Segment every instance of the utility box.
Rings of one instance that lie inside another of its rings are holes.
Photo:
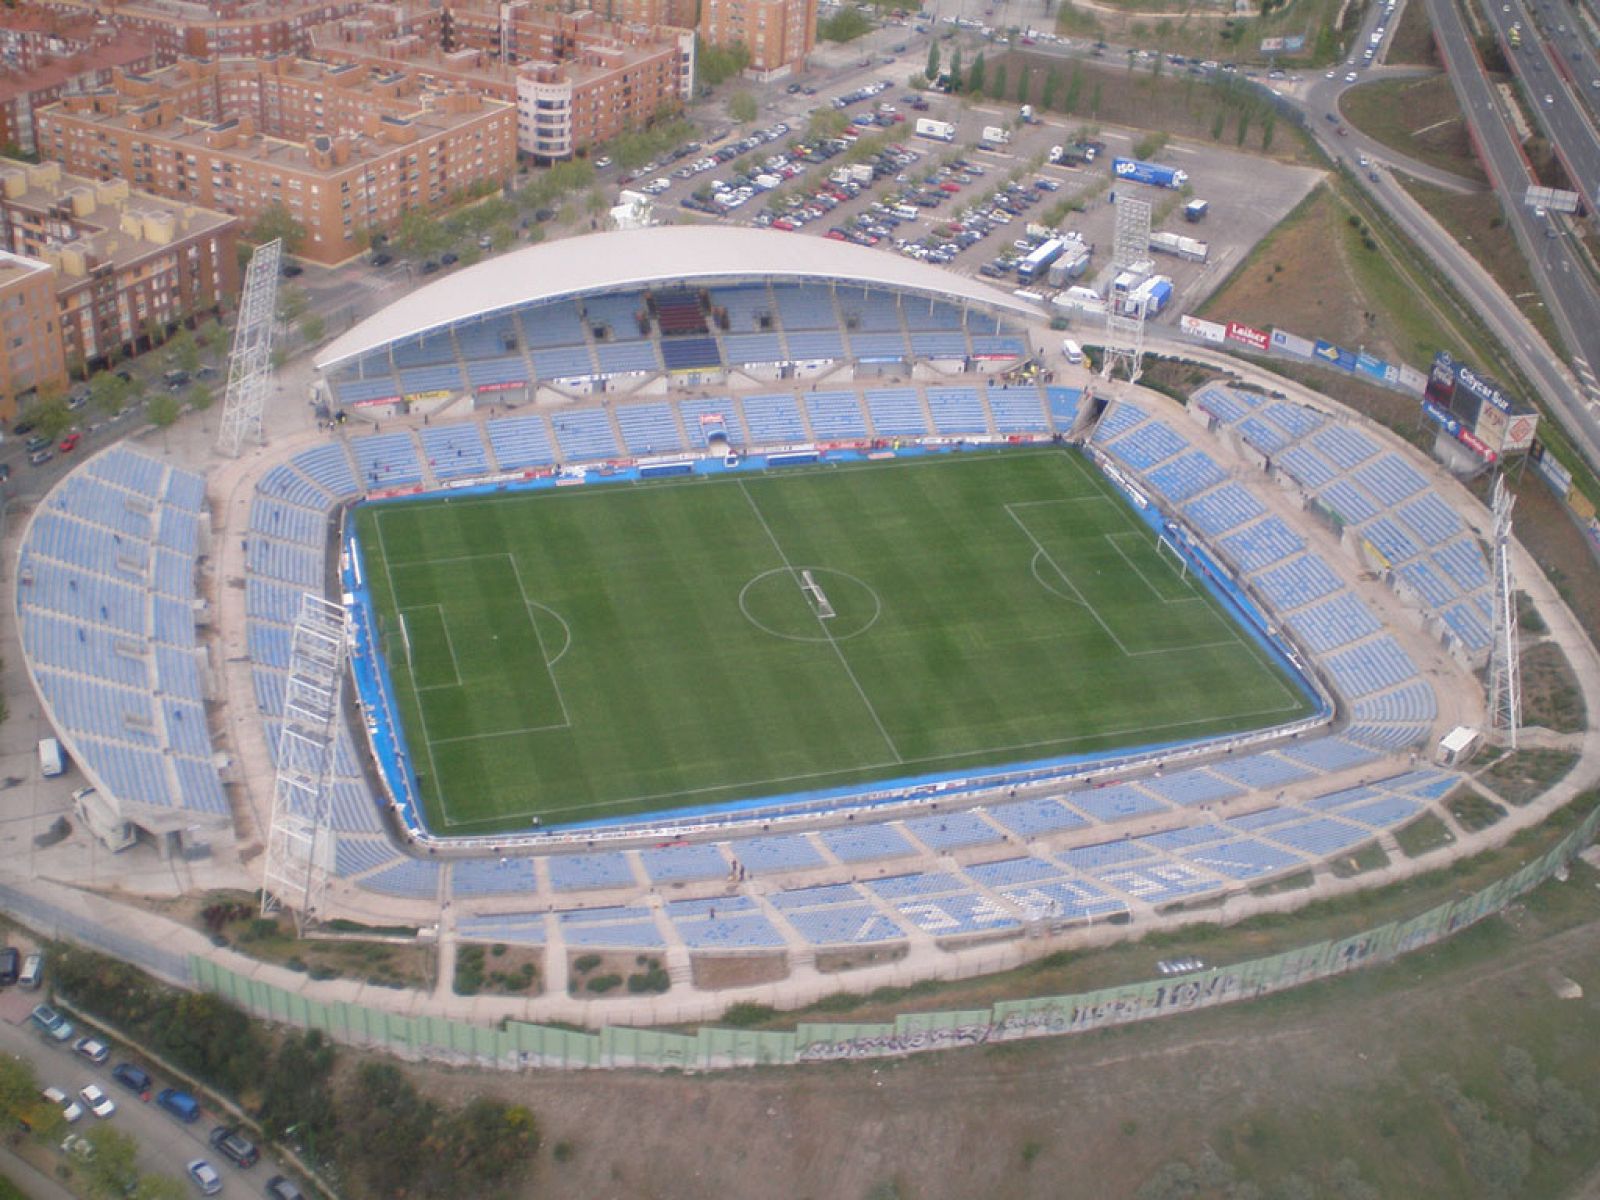
[[[1455,767],[1463,765],[1471,759],[1483,743],[1483,737],[1480,731],[1464,726],[1458,726],[1441,738],[1436,751],[1435,760],[1440,766]]]

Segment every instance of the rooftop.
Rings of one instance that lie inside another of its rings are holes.
[[[69,57],[52,58],[27,71],[0,70],[0,102],[21,94],[39,91],[56,86],[76,77],[117,67],[127,67],[149,57],[154,49],[147,40],[134,36],[124,36],[115,41],[101,44]]]
[[[7,204],[21,213],[50,214],[58,219],[66,212],[75,236],[69,241],[28,247],[31,251],[49,259],[69,246],[83,259],[123,267],[159,252],[174,240],[221,229],[237,219],[212,210],[179,203],[131,189],[121,180],[103,182],[62,172],[57,163],[32,164],[0,157],[0,190]],[[82,277],[77,262],[60,261],[63,287]],[[32,232],[25,220],[13,221],[15,237],[24,238]]]
[[[844,242],[772,231],[702,226],[668,226],[596,234],[536,244],[467,268],[410,293],[351,329],[324,349],[315,362],[324,371],[397,340],[531,301],[636,286],[720,278],[817,279],[873,284],[964,301],[1032,319],[1040,317],[1038,307],[983,283],[931,265]]]

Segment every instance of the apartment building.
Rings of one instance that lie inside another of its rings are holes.
[[[9,423],[16,415],[19,397],[43,387],[65,387],[66,365],[57,320],[51,267],[42,262],[0,250],[0,419]]]
[[[29,154],[35,153],[35,111],[70,94],[90,91],[108,84],[115,69],[140,73],[155,67],[155,56],[149,41],[131,35],[90,44],[64,44],[53,38],[67,53],[61,56],[27,54],[28,67],[0,66],[0,146],[10,146]]]
[[[358,0],[129,0],[123,3],[107,3],[102,0],[41,0],[41,5],[64,16],[101,20],[111,23],[119,32],[135,34],[152,42],[159,66],[169,65],[181,57],[254,57],[285,54],[302,55],[308,51],[311,28],[362,7]]]
[[[201,314],[212,313],[238,293],[239,281],[236,247],[240,224],[235,217],[132,190],[124,179],[97,180],[64,172],[58,163],[32,164],[0,157],[0,245],[10,254],[43,264],[49,275],[57,342],[66,364],[74,370],[147,348],[152,335]]]
[[[429,88],[407,73],[281,57],[262,60],[183,61],[144,77],[117,74],[111,87],[93,94],[67,97],[39,112],[39,150],[71,172],[100,180],[121,178],[156,195],[237,216],[246,227],[279,202],[307,231],[298,254],[315,262],[334,264],[359,253],[371,232],[391,229],[411,209],[438,209],[479,184],[500,184],[515,171],[516,106],[480,94]]]
[[[720,46],[744,43],[750,50],[750,71],[764,78],[780,77],[801,65],[814,47],[817,21],[817,0],[701,0],[699,32],[708,44]]]
[[[540,160],[561,159],[643,124],[662,111],[677,109],[693,95],[695,41],[692,29],[610,22],[591,12],[560,13],[537,10],[524,2],[492,6],[459,5],[446,10],[424,5],[374,4],[357,16],[330,23],[313,32],[314,53],[323,60],[405,72],[435,87],[470,91],[517,104],[518,149]]]

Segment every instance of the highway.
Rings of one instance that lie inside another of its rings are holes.
[[[1514,232],[1582,381],[1576,389],[1569,383],[1556,383],[1555,364],[1527,362],[1527,348],[1514,341],[1507,343],[1583,450],[1591,466],[1600,469],[1600,421],[1595,420],[1600,393],[1589,364],[1600,364],[1600,297],[1559,228],[1523,204],[1525,189],[1534,183],[1525,156],[1481,64],[1462,15],[1451,0],[1424,0],[1461,109],[1472,127],[1474,139],[1494,186],[1501,193],[1510,228]]]
[[[1534,28],[1536,12],[1553,32],[1561,24],[1552,13],[1555,0],[1486,0],[1483,8],[1517,75],[1524,83],[1537,111],[1536,118],[1548,134],[1572,181],[1594,211],[1600,196],[1600,142],[1587,101],[1571,81],[1570,60],[1558,56],[1580,41],[1569,26],[1567,33],[1554,33],[1558,48]],[[1509,48],[1510,25],[1521,22],[1524,34],[1519,48]],[[1561,15],[1568,16],[1563,5]]]

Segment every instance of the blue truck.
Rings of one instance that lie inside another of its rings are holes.
[[[1179,190],[1187,183],[1188,177],[1186,171],[1162,165],[1124,157],[1118,157],[1113,160],[1113,175],[1115,179],[1123,179],[1155,186]]]

